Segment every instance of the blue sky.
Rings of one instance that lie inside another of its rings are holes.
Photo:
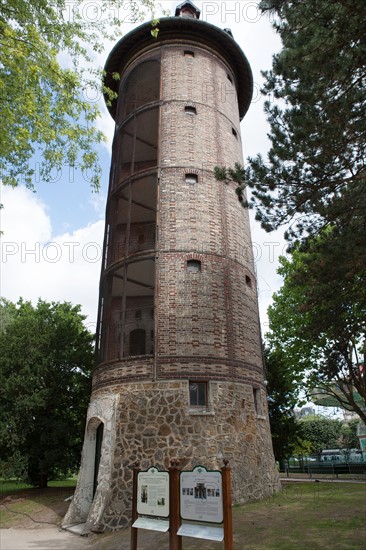
[[[101,253],[104,228],[104,215],[108,181],[111,143],[114,125],[101,99],[100,104],[102,115],[96,124],[107,136],[107,142],[99,147],[99,156],[102,169],[102,185],[99,194],[92,193],[87,176],[64,165],[60,173],[54,175],[54,182],[46,183],[39,180],[36,167],[35,185],[37,192],[33,193],[21,187],[14,189],[2,188],[0,201],[5,207],[2,216],[1,226],[4,232],[1,244],[1,295],[15,302],[21,296],[34,302],[39,297],[44,299],[80,303],[91,328],[96,322]],[[202,13],[200,18],[221,28],[231,28],[235,39],[241,46],[251,65],[254,78],[254,97],[249,111],[241,125],[244,153],[244,158],[259,152],[265,155],[268,148],[268,128],[263,112],[263,103],[259,94],[259,88],[262,82],[260,71],[270,69],[272,56],[280,47],[280,41],[273,31],[268,17],[260,15],[256,1],[223,1],[196,1]],[[276,273],[278,255],[284,253],[285,247],[281,232],[266,235],[253,220],[252,233],[258,278],[260,309],[263,331],[267,330],[266,311],[273,293],[280,287],[281,279]],[[105,42],[104,52],[96,57],[96,62],[103,66],[109,52],[121,36],[116,36],[115,42]],[[162,1],[162,6],[173,14],[178,1]],[[135,26],[129,22],[124,26],[126,33]],[[128,2],[126,2],[124,15],[128,15]]]

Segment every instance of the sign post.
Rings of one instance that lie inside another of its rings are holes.
[[[231,469],[229,465],[229,461],[226,459],[224,459],[224,465],[221,469],[222,475],[223,497],[224,521],[224,550],[234,550],[233,541],[232,509],[231,482]]]
[[[169,468],[170,502],[169,531],[169,540],[170,544],[169,546],[170,550],[182,550],[182,537],[178,535],[178,532],[181,524],[180,515],[179,480],[181,471],[178,460],[173,459],[171,462],[171,467]]]
[[[132,466],[133,470],[133,477],[132,512],[132,516],[131,539],[131,550],[137,550],[137,541],[138,529],[132,526],[138,518],[137,509],[137,492],[138,474],[141,470],[139,461],[135,461],[137,462]]]

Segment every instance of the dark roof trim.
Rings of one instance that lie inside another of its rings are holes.
[[[195,11],[197,18],[199,18],[201,12],[200,11],[190,0],[183,2],[179,5],[176,8],[175,12],[175,16],[180,16],[181,11],[184,7],[188,7]]]
[[[141,25],[124,36],[115,46],[108,57],[105,67],[105,85],[114,91],[118,93],[119,82],[112,78],[113,73],[121,72],[132,57],[142,50],[148,47],[157,47],[163,44],[167,40],[189,40],[206,45],[217,51],[228,63],[232,69],[238,83],[238,97],[240,120],[244,117],[249,107],[252,98],[253,88],[253,79],[249,62],[238,44],[228,33],[211,24],[197,19],[181,17],[170,17],[161,19],[158,26],[159,30],[158,37],[154,39],[151,34],[151,22]],[[116,112],[116,100],[108,108],[112,117],[115,118]]]

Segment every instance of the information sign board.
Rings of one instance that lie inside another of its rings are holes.
[[[154,467],[150,467],[147,471],[142,471],[138,473],[137,486],[137,514],[161,517],[169,517],[169,473],[160,471]]]
[[[220,471],[207,471],[203,466],[198,466],[191,471],[182,471],[180,475],[180,509],[181,518],[185,520],[192,520],[213,523],[223,523],[222,488],[222,476]]]

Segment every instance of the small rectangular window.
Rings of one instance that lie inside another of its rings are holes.
[[[190,173],[186,173],[185,176],[185,182],[190,184],[194,184],[198,182],[198,175],[196,174]]]
[[[188,58],[194,58],[195,55],[193,51],[189,50],[185,50],[184,52],[184,56]]]
[[[189,382],[189,390],[190,406],[195,407],[206,407],[208,402],[207,399],[207,382]]]
[[[230,74],[227,74],[227,78],[232,85],[233,83],[233,82],[232,78]]]
[[[233,136],[237,139],[237,133],[235,129],[233,128],[232,127],[232,132]]]
[[[245,278],[247,286],[251,288],[252,286],[252,282],[250,277],[246,275]]]
[[[185,113],[189,115],[191,115],[193,116],[197,114],[196,107],[192,106],[185,106]]]

